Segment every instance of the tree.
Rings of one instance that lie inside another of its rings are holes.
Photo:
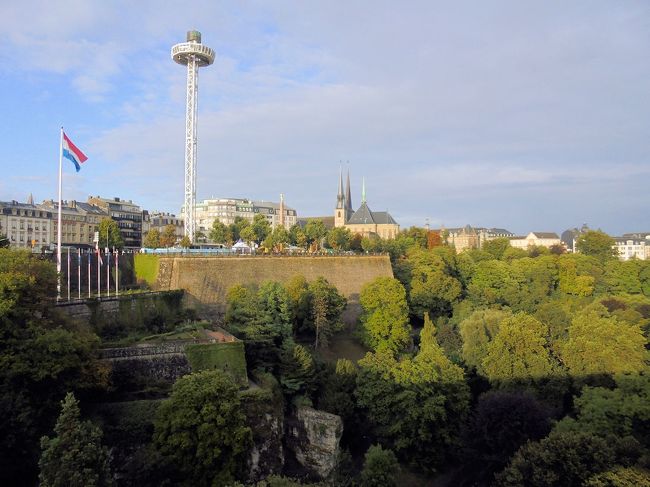
[[[298,396],[303,396],[310,399],[315,389],[315,366],[313,358],[308,349],[289,340],[284,346],[281,354],[280,371],[280,383],[284,394],[291,399]]]
[[[476,471],[476,485],[489,484],[494,474],[504,468],[513,454],[529,440],[536,441],[546,436],[551,430],[549,411],[530,394],[519,392],[491,391],[480,395],[476,408],[470,418],[463,435],[465,447],[465,456],[471,469]]]
[[[320,277],[309,284],[308,289],[310,297],[310,310],[311,322],[315,336],[315,349],[320,346],[327,347],[332,334],[342,329],[343,325],[341,320],[341,316],[348,301],[338,291],[335,286],[331,285],[325,278]]]
[[[573,376],[584,376],[596,374],[634,373],[645,369],[648,356],[645,346],[647,342],[638,324],[631,324],[608,315],[607,310],[601,305],[595,305],[587,308],[575,315],[569,328],[569,335],[568,339],[562,348],[562,360]]]
[[[209,238],[212,242],[217,243],[222,243],[227,245],[231,245],[233,243],[233,239],[231,231],[228,226],[227,226],[219,220],[215,219],[210,230],[209,234]]]
[[[233,241],[236,242],[241,238],[244,239],[241,235],[241,231],[245,228],[250,226],[250,221],[245,218],[240,216],[236,216],[233,223],[228,226],[229,230],[232,236]],[[247,241],[253,241],[251,239]]]
[[[261,214],[255,214],[251,227],[254,233],[254,237],[252,240],[259,244],[266,239],[271,232],[271,226],[266,216]]]
[[[566,417],[557,424],[555,430],[561,432],[584,432],[605,437],[613,435],[619,437],[633,436],[646,447],[650,446],[650,376],[643,374],[620,374],[615,377],[617,387],[613,389],[602,387],[583,387],[581,395],[574,399],[575,417]]]
[[[538,442],[531,442],[521,447],[513,457],[508,467],[498,475],[496,485],[505,487],[509,486],[554,487],[570,487],[583,484],[591,475],[607,470],[616,464],[616,453],[611,442],[587,433],[553,433],[546,438]]]
[[[184,236],[183,236],[179,242],[180,247],[186,249],[191,247],[192,243],[188,236],[186,235]]]
[[[492,255],[494,259],[502,259],[504,253],[510,246],[510,239],[503,237],[490,240],[484,242],[481,247],[483,251],[487,252]]]
[[[94,360],[94,350],[99,340],[85,328],[78,327],[55,315],[52,308],[57,279],[55,264],[36,257],[28,250],[0,249],[0,418],[0,482],[4,485],[21,485],[34,483],[34,468],[38,461],[40,437],[50,431],[60,407],[59,402],[67,391],[102,387],[105,383],[102,366]]]
[[[348,228],[342,227],[339,227],[331,229],[327,235],[327,242],[332,249],[339,250],[347,250],[349,247],[350,241],[352,237],[351,233]]]
[[[607,234],[599,230],[590,230],[583,233],[581,233],[576,242],[576,250],[585,255],[595,257],[602,261],[617,255],[617,252],[615,246],[615,240]]]
[[[109,218],[103,218],[100,222],[98,229],[99,235],[99,242],[98,244],[100,248],[113,248],[113,247],[121,249],[124,245],[124,241],[119,229],[117,222]]]
[[[264,241],[263,244],[266,248],[281,251],[285,245],[290,244],[290,236],[288,231],[283,227],[285,226],[278,225],[273,230],[267,237]]]
[[[10,246],[10,242],[8,238],[4,235],[0,235],[0,248],[7,248]]]
[[[462,351],[462,355],[465,362],[468,366],[476,368],[479,373],[485,374],[482,363],[487,353],[487,346],[495,337],[499,329],[500,322],[507,318],[512,317],[512,313],[508,310],[492,309],[479,309],[463,320],[459,325],[460,334],[463,340]]]
[[[360,295],[360,303],[363,310],[361,318],[365,342],[375,350],[390,350],[394,352],[398,352],[405,349],[410,342],[410,326],[408,320],[408,309],[404,287],[396,279],[387,277],[379,277],[363,286]]]
[[[399,464],[395,455],[390,449],[384,449],[379,445],[373,445],[365,452],[363,468],[361,474],[361,487],[397,487],[397,476],[399,472]]]
[[[290,243],[297,246],[305,248],[307,244],[307,238],[302,228],[298,224],[294,224],[289,231]]]
[[[650,487],[650,471],[636,467],[623,467],[619,466],[610,470],[595,475],[589,478],[583,485],[586,487]]]
[[[183,474],[184,480],[183,485],[194,486],[226,485],[243,476],[247,454],[252,442],[252,436],[250,428],[246,426],[237,387],[228,375],[218,370],[208,370],[182,377],[175,383],[170,397],[160,405],[154,427],[154,443],[158,450]]]
[[[307,243],[310,244],[315,243],[317,248],[320,247],[320,243],[322,238],[326,236],[327,230],[322,220],[313,219],[308,221],[304,229],[304,233],[307,239]]]
[[[165,248],[173,247],[176,243],[177,239],[176,232],[176,227],[172,224],[170,224],[165,226],[162,233],[160,237],[160,245]]]
[[[462,289],[459,281],[445,272],[445,265],[441,258],[435,256],[436,263],[416,263],[411,270],[410,290],[409,295],[412,314],[416,316],[422,316],[427,313],[434,317],[450,315],[453,304],[461,295]]]
[[[548,334],[548,328],[533,317],[524,313],[517,314],[500,322],[498,331],[495,337],[487,346],[487,353],[482,362],[482,367],[490,381],[498,383],[515,382],[526,382],[552,376],[557,373],[557,367],[548,349],[549,345],[546,338]]]
[[[240,234],[240,238],[246,242],[251,243],[255,242],[256,236],[255,230],[250,226],[246,226],[241,230]]]
[[[102,434],[100,429],[89,421],[81,422],[78,402],[72,393],[68,393],[61,403],[62,409],[54,429],[56,434],[53,438],[43,437],[41,441],[42,453],[39,463],[40,472],[39,479],[41,487],[64,487],[109,486],[113,485],[112,478],[109,468],[109,450],[101,445]]]
[[[421,332],[420,349],[415,358],[405,357],[399,361],[389,349],[381,349],[374,353],[368,353],[359,363],[360,367],[355,393],[358,405],[364,409],[376,435],[381,442],[394,450],[400,458],[408,459],[423,468],[432,469],[444,464],[457,443],[460,427],[468,410],[469,394],[462,369],[451,362],[445,355],[435,338],[435,330],[429,319]]]
[[[152,229],[147,233],[143,242],[143,247],[155,249],[160,247],[160,232],[156,229]]]
[[[309,327],[310,307],[311,308],[309,286],[307,281],[303,275],[295,275],[286,283],[285,288],[289,297],[290,308],[293,324],[294,332],[306,331]]]

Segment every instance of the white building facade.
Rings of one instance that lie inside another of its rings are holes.
[[[196,229],[207,235],[210,231],[215,220],[219,220],[226,225],[233,224],[238,216],[252,222],[256,214],[264,215],[273,229],[277,226],[282,225],[288,230],[297,223],[298,219],[296,210],[281,203],[234,198],[214,198],[205,200],[195,205]]]
[[[4,235],[8,238],[11,247],[28,248],[35,252],[39,252],[45,249],[49,249],[52,242],[52,212],[28,203],[20,203],[16,201],[9,202],[0,202],[0,235]]]

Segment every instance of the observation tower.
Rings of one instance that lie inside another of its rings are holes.
[[[187,66],[187,93],[186,116],[185,155],[185,169],[184,186],[185,190],[184,203],[184,234],[194,244],[195,228],[196,172],[197,124],[198,78],[198,67],[210,66],[215,60],[215,51],[201,43],[201,33],[193,30],[187,32],[187,41],[173,46],[171,52],[172,59],[177,63]]]

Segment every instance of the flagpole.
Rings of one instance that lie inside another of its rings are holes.
[[[70,301],[70,279],[71,281],[70,274],[70,249],[68,246],[67,257],[67,300]]]
[[[107,265],[107,273],[106,277],[107,287],[107,297],[110,297],[110,255],[107,251],[106,255]]]
[[[91,249],[88,249],[88,297],[90,300],[91,296],[91,260],[92,254]]]
[[[119,248],[116,253],[115,249],[114,248],[115,260],[115,293],[116,297],[119,296]]]
[[[98,285],[97,290],[98,297],[101,298],[101,271],[100,260],[101,262],[100,250],[97,243],[97,281]]]
[[[78,251],[78,299],[81,299],[81,269],[82,263],[81,252],[81,248],[79,248]]]
[[[58,217],[57,240],[57,301],[60,300],[61,284],[61,251],[62,229],[62,161],[63,139],[63,127],[60,128],[60,155],[59,160],[58,183]]]

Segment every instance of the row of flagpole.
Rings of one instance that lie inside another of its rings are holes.
[[[105,293],[106,297],[111,297],[111,280],[113,281],[113,292],[115,297],[119,296],[119,251],[114,249],[112,253],[110,252],[103,254],[106,258],[106,282]],[[94,252],[89,251],[87,254],[87,284],[88,298],[92,298],[92,292],[91,285],[92,281],[91,276],[91,263],[93,252],[97,257],[97,280],[96,295],[101,297],[102,293],[101,285],[102,281],[102,269],[104,262],[101,251],[97,247]],[[77,249],[78,253],[77,278],[77,282],[78,299],[81,299],[82,287],[81,275],[82,263],[82,254],[81,249]],[[71,249],[68,249],[67,256],[67,301],[71,300]],[[112,258],[114,258],[114,270],[112,279],[110,271]],[[59,293],[60,291],[60,283],[59,285]]]

